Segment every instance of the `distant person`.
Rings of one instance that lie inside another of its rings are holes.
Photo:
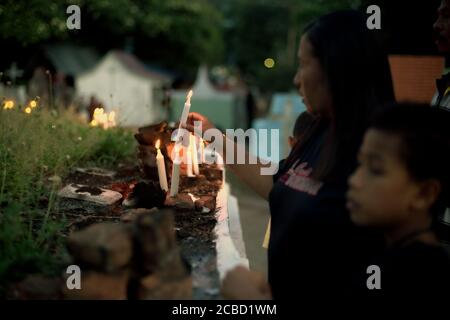
[[[401,300],[433,298],[444,299],[448,302],[450,297],[450,264],[448,255],[440,245],[433,230],[433,221],[436,217],[437,209],[442,202],[448,203],[450,188],[450,111],[440,108],[431,108],[427,105],[401,104],[389,108],[376,119],[366,133],[358,157],[359,165],[349,179],[349,186],[347,206],[352,220],[357,225],[376,228],[382,231],[387,247],[383,254],[373,257],[368,265],[375,265],[380,268],[380,290],[368,290],[366,282],[368,275],[364,267],[361,271],[361,275],[356,281],[359,291],[373,297],[387,298],[386,302]]]
[[[450,58],[450,0],[442,0],[437,12],[438,16],[436,21],[433,26],[435,37],[435,42],[438,49],[441,53],[445,54],[446,58]],[[439,106],[450,109],[450,73],[446,73],[441,78],[436,80],[437,91],[432,100],[432,106]],[[440,224],[438,232],[443,240],[450,242],[450,208],[442,208],[437,222]]]
[[[165,113],[166,120],[168,121],[173,118],[172,117],[171,98],[171,90],[170,86],[165,85],[164,84],[162,88],[163,96],[161,103],[163,109]]]
[[[437,12],[438,16],[436,21],[433,26],[435,37],[435,42],[438,49],[441,53],[445,54],[447,58],[450,56],[450,0],[442,0]],[[437,91],[432,101],[432,105],[437,106],[441,106],[446,108],[450,108],[450,73],[446,73],[441,78],[436,80]]]
[[[90,123],[93,119],[94,112],[96,108],[100,108],[101,107],[101,103],[96,97],[92,95],[90,98],[90,101],[87,109],[88,113],[88,118]]]
[[[33,70],[33,74],[28,84],[28,91],[27,93],[29,97],[33,97],[40,96],[40,106],[50,108],[49,89],[49,81],[44,67],[38,67]]]
[[[247,114],[247,129],[252,127],[253,119],[255,118],[256,104],[254,97],[251,91],[249,89],[246,95],[245,103]]]

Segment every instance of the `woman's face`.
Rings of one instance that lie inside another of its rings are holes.
[[[298,55],[299,61],[299,66],[296,74],[294,78],[294,85],[297,87],[300,94],[302,96],[308,112],[312,114],[324,116],[329,116],[331,112],[332,99],[327,77],[318,59],[314,55],[314,49],[306,34],[301,37]]]

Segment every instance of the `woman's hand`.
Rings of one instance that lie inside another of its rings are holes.
[[[185,128],[190,131],[194,133],[195,123],[196,121],[200,121],[202,124],[202,131],[201,129],[202,137],[206,130],[215,128],[214,124],[206,117],[200,114],[195,112],[191,112],[188,116],[187,121]]]
[[[234,300],[266,300],[272,298],[270,287],[263,274],[251,271],[241,265],[228,272],[222,283],[221,291],[224,298]]]

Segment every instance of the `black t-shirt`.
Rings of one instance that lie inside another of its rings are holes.
[[[355,280],[356,287],[355,292],[358,292],[359,297],[368,298],[370,302],[374,299],[380,299],[379,301],[388,303],[397,300],[420,300],[449,301],[450,297],[450,261],[446,251],[442,247],[431,245],[416,241],[404,247],[397,247],[386,249],[383,254],[374,257],[369,261],[370,265],[375,265],[379,267],[380,279],[380,289],[367,289],[367,280],[369,276],[365,267]]]
[[[306,296],[311,298],[328,296],[332,297],[350,292],[352,274],[366,264],[366,253],[374,251],[380,243],[373,233],[353,225],[345,208],[345,197],[348,175],[344,174],[334,183],[323,183],[312,178],[311,173],[318,160],[325,135],[324,131],[311,138],[297,162],[290,168],[284,168],[281,161],[279,171],[274,177],[274,185],[269,196],[271,216],[271,235],[268,253],[269,279],[274,299],[294,299],[300,296]]]

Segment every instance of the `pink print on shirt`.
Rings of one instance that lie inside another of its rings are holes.
[[[311,195],[316,195],[320,189],[322,187],[323,183],[312,178],[310,176],[312,172],[312,168],[308,168],[308,162],[304,162],[296,166],[296,162],[280,179],[280,183],[281,182],[293,189],[301,192],[305,192]]]

